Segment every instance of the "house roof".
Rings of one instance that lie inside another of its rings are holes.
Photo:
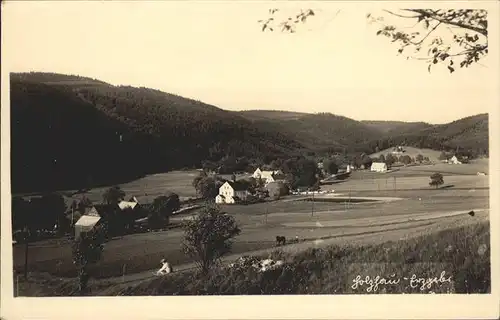
[[[122,202],[118,203],[118,207],[122,210],[127,209],[127,208],[134,209],[138,203],[137,202],[125,201],[120,201]]]
[[[75,226],[85,226],[89,227],[90,226],[94,226],[101,218],[102,217],[96,216],[83,215],[75,224]]]
[[[237,181],[227,181],[227,183],[234,189],[232,190],[239,191],[243,191],[248,190],[248,186],[247,185]]]

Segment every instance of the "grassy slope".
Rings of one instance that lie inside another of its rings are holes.
[[[402,280],[399,286],[385,286],[386,293],[417,293],[421,292],[486,293],[490,292],[490,222],[481,222],[406,240],[387,242],[378,245],[350,246],[333,246],[309,250],[294,254],[287,254],[277,251],[271,254],[272,259],[284,259],[289,267],[286,271],[272,271],[262,275],[251,271],[233,271],[221,268],[208,277],[202,277],[191,271],[175,274],[165,278],[143,281],[139,285],[114,287],[114,291],[105,290],[106,295],[166,295],[219,294],[227,295],[236,294],[324,294],[367,293],[367,286],[354,290],[351,286],[356,275],[364,276],[369,275],[373,278],[378,275],[387,277],[391,274],[396,274],[395,278],[410,277],[413,273],[419,277],[439,277],[442,271],[451,276],[452,284],[437,285],[423,290],[408,287],[409,282]],[[37,296],[75,295],[75,282],[71,280],[62,280],[41,274],[25,283],[20,276],[19,295]],[[109,285],[104,281],[92,288],[96,293]],[[381,286],[374,293],[383,293],[385,288]]]
[[[447,231],[405,241],[391,242],[373,246],[355,247],[332,247],[325,249],[312,249],[296,255],[287,256],[276,254],[273,258],[284,258],[290,266],[287,271],[274,271],[264,274],[243,271],[219,270],[207,278],[190,273],[176,275],[163,279],[150,281],[136,287],[130,288],[120,293],[127,295],[212,294],[301,294],[366,293],[361,290],[352,290],[350,286],[355,275],[387,276],[394,272],[401,277],[415,274],[421,277],[438,277],[442,271],[452,276],[453,286],[433,286],[432,291],[439,292],[470,293],[485,293],[490,291],[490,252],[489,248],[490,238],[489,223],[484,223]],[[418,292],[418,289],[413,289],[403,285],[388,287],[387,293]]]
[[[403,155],[408,155],[413,158],[414,158],[419,154],[420,154],[425,157],[429,157],[429,161],[436,163],[440,162],[439,157],[441,153],[440,151],[428,149],[423,148],[423,149],[412,147],[405,147],[403,148],[407,151]],[[381,156],[379,155],[384,155],[384,157],[386,156],[393,151],[393,148],[390,148],[377,152],[370,155],[371,158],[377,158]]]
[[[423,122],[413,122],[391,121],[372,121],[366,120],[361,122],[386,134],[392,133],[397,134],[401,132],[401,131],[420,130],[431,127],[433,125]]]

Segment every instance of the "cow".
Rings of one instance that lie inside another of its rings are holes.
[[[286,243],[286,238],[283,236],[276,236],[276,245],[278,246],[287,244]]]

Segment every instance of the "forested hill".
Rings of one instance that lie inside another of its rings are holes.
[[[275,127],[279,127],[281,131],[293,137],[312,150],[339,152],[343,150],[349,152],[362,152],[371,153],[397,145],[405,145],[420,148],[428,148],[436,150],[454,150],[458,148],[461,152],[471,155],[488,153],[489,146],[488,131],[488,114],[481,114],[457,120],[447,124],[434,125],[423,122],[380,121],[359,121],[327,113],[313,114],[282,111],[251,110],[239,112],[244,116],[256,123],[265,122],[272,123]]]
[[[431,125],[416,123],[366,123],[329,113],[315,114],[293,112],[255,110],[240,112],[227,111],[205,103],[152,89],[113,85],[94,79],[77,76],[48,73],[11,74],[11,147],[12,189],[13,193],[89,187],[104,184],[118,183],[146,174],[190,167],[200,167],[204,161],[212,161],[211,166],[246,167],[253,163],[267,163],[275,157],[287,158],[299,155],[327,154],[337,152],[369,154],[396,145],[405,145],[438,150],[468,150],[483,154],[488,152],[488,115],[484,114],[466,118],[444,125]]]
[[[303,148],[300,144],[271,127],[262,124],[256,125],[237,114],[196,101],[150,89],[111,85],[97,80],[75,76],[41,73],[11,74],[11,146],[12,192],[26,192],[80,187],[119,182],[148,173],[159,172],[186,167],[199,167],[204,159],[217,161],[226,156],[255,158],[280,157],[298,153]]]

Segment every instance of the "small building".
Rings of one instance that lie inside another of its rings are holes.
[[[387,172],[388,168],[386,163],[380,162],[373,162],[371,166],[370,171],[375,172]]]
[[[86,208],[83,214],[75,224],[74,226],[75,234],[75,239],[78,239],[81,235],[83,233],[91,231],[101,220],[101,217],[94,206],[89,208]]]
[[[455,156],[454,156],[448,160],[448,163],[451,164],[462,164],[462,162],[458,160],[459,159]]]
[[[251,193],[248,190],[248,186],[244,184],[240,183],[236,181],[226,181],[219,189],[219,194],[215,197],[215,202],[219,204],[233,204],[239,201],[245,201]]]
[[[484,172],[477,172],[477,175],[480,176],[484,176],[487,174]]]
[[[121,210],[130,209],[134,210],[139,203],[137,199],[134,197],[133,197],[128,201],[120,201],[118,204],[118,205]]]
[[[253,174],[252,177],[256,179],[260,179],[264,180],[265,184],[266,184],[277,181],[284,180],[284,175],[282,171],[281,170],[267,171],[263,171],[259,169],[261,168],[257,168]]]
[[[270,197],[280,197],[285,195],[288,193],[288,189],[284,182],[280,181],[273,181],[275,182],[271,182],[266,185],[266,190],[267,190]]]

